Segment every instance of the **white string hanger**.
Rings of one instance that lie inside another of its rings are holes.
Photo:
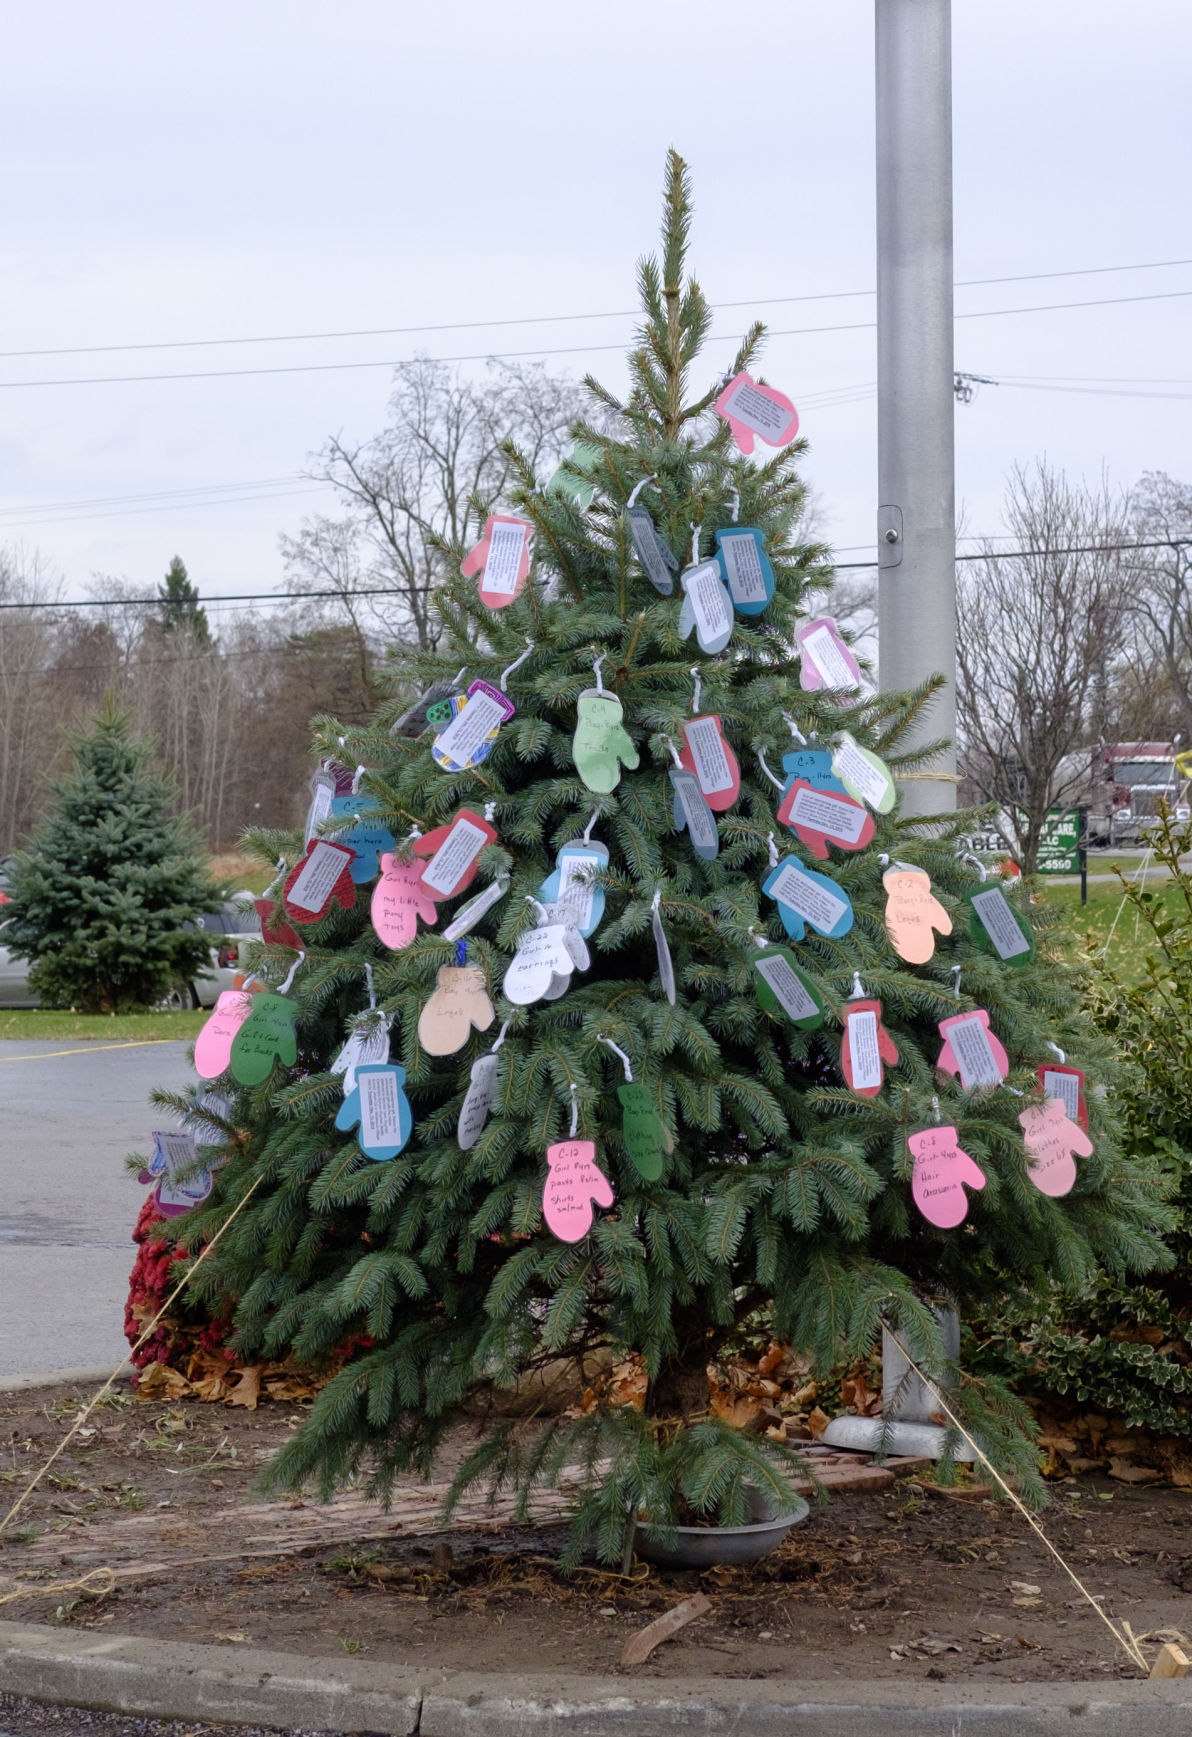
[[[611,1039],[598,1033],[596,1041],[606,1046],[615,1053],[622,1063],[626,1083],[633,1083],[633,1073],[628,1055]]]
[[[534,648],[535,643],[532,639],[526,638],[526,649],[511,663],[504,669],[500,677],[499,684],[502,693],[507,692],[507,683],[509,676],[527,660]]]
[[[691,706],[691,715],[699,713],[702,689],[702,677],[698,666],[692,666],[689,672],[693,679],[693,694]]]
[[[303,964],[306,955],[304,950],[299,950],[295,959],[284,981],[275,992],[280,995],[285,995],[289,991],[299,967]]]
[[[758,746],[754,750],[759,763],[765,775],[774,786],[780,790],[785,789],[784,781],[776,776],[769,767],[762,747]]]
[[[575,1140],[578,1124],[578,1110],[577,1095],[578,1087],[576,1082],[570,1082],[571,1102],[571,1113],[569,1139]]]
[[[654,491],[661,494],[661,490],[657,488],[657,473],[653,473],[642,478],[633,489],[626,503],[626,511],[631,510],[636,504],[639,496],[646,487],[652,487]]]
[[[596,693],[601,694],[605,691],[603,687],[601,672],[601,667],[608,654],[603,651],[594,661],[593,665],[596,683]]]

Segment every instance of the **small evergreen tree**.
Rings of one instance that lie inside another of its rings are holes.
[[[181,1224],[194,1247],[253,1192],[194,1282],[239,1298],[234,1335],[243,1354],[324,1360],[349,1339],[370,1343],[328,1386],[268,1474],[276,1486],[316,1478],[327,1492],[364,1467],[382,1494],[400,1470],[431,1467],[444,1428],[480,1381],[511,1384],[539,1361],[601,1348],[641,1353],[649,1380],[643,1412],[603,1406],[530,1432],[492,1429],[456,1480],[511,1479],[522,1494],[569,1463],[588,1468],[573,1539],[615,1560],[636,1512],[665,1529],[688,1507],[732,1523],[744,1518],[749,1483],[789,1498],[789,1451],[708,1417],[706,1369],[748,1321],[768,1317],[774,1333],[829,1365],[869,1348],[884,1317],[929,1364],[942,1355],[929,1302],[944,1295],[964,1307],[1003,1288],[1147,1267],[1160,1259],[1152,1167],[1118,1160],[1112,1103],[1089,1096],[1093,1150],[1062,1200],[1033,1185],[1019,1114],[1040,1102],[1035,1070],[1056,1041],[1098,1081],[1113,1081],[1113,1055],[1081,1015],[1073,976],[1039,933],[1022,891],[1008,890],[1010,932],[1033,938],[1030,964],[1007,964],[970,934],[960,817],[863,816],[859,850],[788,832],[767,770],[796,749],[787,717],[817,752],[845,732],[899,775],[922,766],[932,750],[904,745],[939,683],[899,696],[802,689],[792,649],[830,574],[822,549],[800,538],[799,440],[756,463],[741,458],[713,404],[724,383],[691,392],[691,371],[712,318],[697,283],[682,280],[690,214],[686,170],[671,154],[661,257],[638,267],[644,319],[624,402],[589,380],[597,420],[576,425],[574,455],[546,488],[515,449],[512,509],[534,527],[534,567],[513,601],[487,608],[468,561],[438,592],[441,649],[404,660],[426,691],[449,692],[463,663],[517,704],[480,762],[452,770],[396,700],[366,729],[316,724],[323,754],[360,762],[373,825],[397,839],[375,898],[343,876],[325,914],[308,922],[289,887],[284,910],[306,949],[287,1002],[297,1024],[293,1064],[222,1075],[229,1113],[167,1097],[227,1140],[212,1197]],[[757,537],[756,575],[774,571],[774,596],[734,616],[729,643],[699,650],[683,616],[676,553],[731,535],[735,523]],[[496,832],[479,861],[480,881],[506,886],[461,943],[483,979],[453,1001],[457,947],[422,875],[433,838],[465,806]],[[360,1101],[331,1066],[362,1014],[369,971],[405,1071],[391,1137],[369,1160],[354,1133]],[[564,921],[531,1005],[501,985],[537,968],[525,946],[563,848],[589,839],[608,855],[588,873],[603,917],[588,916],[590,962]],[[913,1138],[943,1117],[984,1174],[962,1227],[932,1224],[912,1203]],[[715,717],[741,777],[737,794],[683,820],[672,752],[693,712]],[[1007,1051],[1010,1091],[961,1085],[940,1071],[941,1021],[978,1007]],[[852,904],[852,927],[821,918],[785,956],[794,930],[765,891],[781,855],[826,871],[828,895]],[[1004,1391],[967,1386],[957,1401],[1024,1474],[1032,1465]],[[879,1086],[850,1090],[843,1039],[846,1019],[881,1000]],[[921,886],[931,876],[940,944],[891,946],[898,901]],[[255,839],[263,856],[296,862],[302,840],[275,833]],[[653,527],[637,526],[656,585],[637,562],[627,511],[640,503]],[[280,979],[296,956],[278,944],[260,969]],[[753,327],[729,371],[746,370],[763,334]],[[483,1032],[486,989],[506,1025]],[[674,962],[671,990],[655,934],[659,924]],[[577,1190],[547,1173],[570,1159]],[[472,1115],[488,1073],[489,1118]]]
[[[17,956],[31,961],[30,985],[45,1007],[114,1014],[154,1005],[169,989],[209,964],[211,938],[194,924],[218,903],[221,893],[202,868],[205,847],[189,821],[170,811],[173,793],[148,744],[132,739],[130,718],[108,706],[73,744],[71,776],[51,786],[56,800],[14,862],[5,912],[4,941]]]
[[[189,578],[185,564],[179,556],[174,555],[159,590],[160,608],[159,626],[165,633],[182,632],[188,634],[195,645],[204,650],[209,649],[213,642],[208,619],[200,601],[200,594],[197,587]]]

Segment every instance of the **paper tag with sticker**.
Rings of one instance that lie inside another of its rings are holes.
[[[1032,960],[1035,950],[1033,934],[1025,918],[1016,911],[1000,888],[983,886],[964,895],[972,910],[971,938],[982,951],[994,954],[1005,963],[1013,965],[1026,965]]]
[[[674,589],[674,575],[679,571],[679,563],[671,550],[658,533],[650,514],[644,505],[635,505],[626,509],[625,515],[635,555],[644,572],[656,590],[663,596],[670,596]]]
[[[543,1205],[547,1225],[555,1236],[566,1242],[578,1242],[591,1228],[594,1216],[593,1203],[607,1208],[612,1206],[614,1198],[612,1187],[595,1162],[596,1151],[594,1142],[571,1139],[551,1145],[547,1150],[548,1175],[544,1186]]]
[[[312,923],[321,919],[335,901],[344,909],[351,909],[355,901],[355,890],[351,870],[356,855],[352,849],[326,840],[317,840],[287,875],[283,891],[283,904],[289,919],[299,923]]]
[[[785,794],[778,810],[778,819],[793,831],[818,859],[827,860],[829,842],[846,851],[860,850],[871,842],[875,830],[872,815],[845,793],[840,795],[819,790],[802,780],[795,779]]]
[[[725,737],[719,716],[709,714],[686,720],[682,726],[684,745],[680,755],[681,762],[687,770],[694,773],[709,808],[717,812],[723,812],[733,805],[740,792],[740,771],[737,757]]]
[[[170,1130],[153,1132],[155,1147],[147,1172],[142,1172],[142,1180],[158,1179],[154,1197],[162,1216],[169,1218],[179,1216],[209,1197],[213,1187],[213,1172],[206,1166],[199,1166],[195,1139],[190,1133]]]
[[[515,705],[505,694],[485,681],[476,680],[467,689],[467,703],[437,736],[432,746],[432,755],[438,764],[448,770],[458,771],[480,763],[480,759],[487,757],[500,726],[515,715]]]
[[[445,965],[438,970],[436,988],[422,1010],[417,1027],[419,1042],[428,1054],[439,1056],[454,1054],[466,1044],[473,1030],[484,1031],[493,1023],[495,1015],[487,986],[484,969],[478,965]]]
[[[1081,1128],[1087,1131],[1088,1115],[1084,1094],[1084,1073],[1080,1070],[1063,1064],[1043,1063],[1037,1068],[1037,1076],[1046,1098],[1058,1100],[1063,1103],[1067,1116]]]
[[[952,919],[932,891],[930,878],[926,871],[906,865],[895,864],[883,874],[883,885],[887,894],[885,925],[895,952],[907,963],[922,964],[932,959],[935,949],[935,931],[948,936],[952,931]]]
[[[408,1140],[412,1129],[412,1114],[404,1089],[406,1077],[404,1068],[395,1063],[357,1067],[355,1087],[345,1098],[335,1119],[335,1128],[344,1133],[359,1125],[357,1141],[363,1156],[375,1161],[390,1160],[399,1154]]]
[[[782,860],[769,874],[763,884],[763,890],[777,902],[784,927],[795,940],[803,940],[807,921],[824,936],[838,938],[849,932],[853,924],[854,915],[850,898],[837,884],[818,872],[804,868],[797,858],[789,857]]]
[[[938,1125],[909,1135],[908,1145],[913,1157],[912,1196],[918,1209],[928,1221],[940,1228],[954,1228],[966,1219],[969,1204],[965,1187],[981,1190],[985,1187],[986,1177],[969,1155],[959,1147],[957,1129],[950,1125]]]
[[[828,617],[818,617],[796,628],[795,637],[801,656],[800,682],[805,691],[829,690],[841,694],[860,687],[862,680],[858,661],[842,637],[835,621]]]
[[[888,813],[894,806],[896,795],[894,780],[884,762],[872,751],[860,746],[848,732],[843,732],[832,756],[832,772],[843,784],[848,794],[865,803],[877,813]]]
[[[1009,1074],[1009,1061],[1004,1047],[990,1028],[988,1012],[982,1008],[941,1020],[938,1029],[945,1042],[936,1065],[940,1070],[959,1076],[965,1090],[999,1085]]]
[[[580,840],[561,846],[556,859],[556,867],[539,888],[539,899],[555,903],[569,912],[576,928],[586,940],[595,931],[603,915],[605,903],[605,890],[593,877],[609,867],[609,851],[602,843]]]
[[[498,837],[495,829],[486,819],[463,807],[450,824],[435,829],[415,841],[415,856],[429,859],[422,871],[421,884],[435,900],[448,899],[465,890],[475,876],[480,855]]]
[[[1090,1157],[1094,1149],[1091,1140],[1067,1115],[1063,1103],[1058,1099],[1048,1098],[1040,1105],[1027,1106],[1019,1115],[1028,1159],[1028,1177],[1037,1189],[1050,1197],[1059,1198],[1070,1192],[1077,1179],[1076,1155]]]
[[[577,705],[577,725],[573,741],[573,756],[577,771],[588,788],[598,794],[610,794],[620,780],[622,763],[632,771],[641,763],[639,753],[623,724],[623,707],[616,695],[608,690],[587,689],[579,695]]]
[[[668,773],[673,793],[672,812],[673,822],[677,830],[688,832],[692,847],[698,857],[706,861],[712,861],[719,853],[719,836],[715,818],[701,791],[695,774],[684,769],[671,768]]]
[[[756,382],[743,370],[733,378],[715,400],[715,412],[728,421],[736,446],[746,454],[753,452],[756,437],[774,447],[786,446],[794,439],[799,427],[798,414],[793,403],[786,395],[767,385]]]
[[[842,1071],[849,1088],[860,1096],[873,1097],[880,1092],[883,1082],[883,1063],[893,1065],[898,1062],[899,1053],[883,1024],[881,1001],[857,999],[845,1003],[842,1012],[844,1030],[841,1059]]]
[[[756,616],[762,613],[774,596],[776,582],[773,568],[765,551],[763,534],[759,529],[735,525],[716,532],[717,554],[734,608],[743,616]]]
[[[466,577],[479,572],[479,593],[481,601],[493,611],[513,603],[530,571],[530,540],[533,528],[529,521],[510,515],[492,515],[486,519],[482,538],[461,563],[461,571]]]
[[[733,613],[731,600],[725,586],[718,560],[712,557],[685,569],[679,579],[685,596],[678,620],[679,638],[688,638],[694,626],[700,649],[711,656],[728,646],[733,630]]]
[[[771,945],[758,953],[752,961],[759,980],[756,985],[757,1000],[767,1012],[782,1012],[798,1029],[813,1030],[822,1025],[825,1017],[825,1006],[817,988],[800,968],[792,952],[787,947]]]

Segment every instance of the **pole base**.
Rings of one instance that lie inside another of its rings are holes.
[[[961,1438],[949,1455],[945,1451],[946,1430],[939,1425],[902,1421],[884,1423],[881,1417],[867,1418],[843,1415],[833,1420],[819,1439],[824,1443],[834,1447],[869,1453],[881,1452],[889,1456],[908,1456],[938,1459],[949,1457],[962,1462],[973,1462],[977,1456]]]

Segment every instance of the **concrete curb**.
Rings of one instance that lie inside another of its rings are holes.
[[[649,1678],[480,1673],[294,1655],[251,1648],[184,1644],[0,1622],[0,1689],[15,1696],[145,1718],[220,1721],[384,1737],[582,1737],[667,1737],[693,1731],[745,1737],[781,1737],[800,1732],[826,1737],[1056,1737],[1185,1737],[1192,1726],[1192,1679],[1162,1682],[1114,1681],[1038,1685],[744,1681],[721,1678]]]
[[[76,1383],[82,1385],[101,1385],[112,1376],[129,1377],[135,1372],[132,1364],[126,1362],[118,1366],[80,1367],[44,1372],[0,1376],[0,1393],[22,1391],[63,1384]]]

